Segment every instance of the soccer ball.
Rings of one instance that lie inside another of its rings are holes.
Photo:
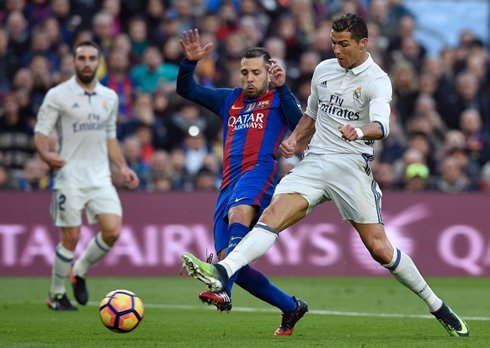
[[[144,307],[140,298],[132,292],[127,290],[114,290],[106,295],[104,299],[100,302],[99,312],[102,323],[109,329],[114,332],[121,333],[126,333],[135,329],[142,321],[144,314]]]

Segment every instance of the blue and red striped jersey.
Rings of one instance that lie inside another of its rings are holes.
[[[276,153],[288,129],[294,129],[302,115],[299,101],[292,93],[288,86],[284,85],[266,93],[256,99],[247,100],[242,88],[228,89],[213,89],[198,85],[193,78],[193,73],[197,63],[184,59],[181,64],[177,81],[177,93],[185,98],[200,104],[218,115],[223,121],[224,142],[223,147],[224,152],[222,189],[237,178],[244,172],[252,168],[257,167],[273,179],[277,168]]]

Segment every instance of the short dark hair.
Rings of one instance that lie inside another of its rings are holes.
[[[73,52],[73,57],[76,58],[76,52],[79,47],[86,46],[90,46],[96,48],[98,52],[98,57],[100,60],[101,54],[101,50],[100,46],[96,43],[92,41],[83,41],[81,42],[80,42],[74,47]]]
[[[241,56],[241,59],[262,57],[263,58],[265,63],[269,63],[270,58],[271,60],[271,56],[270,54],[265,48],[261,47],[254,47],[244,50]]]
[[[353,38],[357,43],[364,38],[368,38],[368,31],[367,26],[363,18],[359,15],[352,13],[348,13],[332,19],[332,29],[337,32],[345,32],[343,31],[351,32]]]

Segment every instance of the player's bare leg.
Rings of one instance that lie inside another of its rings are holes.
[[[425,301],[430,311],[439,321],[451,336],[455,336],[464,337],[469,335],[469,329],[466,323],[458,316],[440,299],[439,299],[428,285],[409,256],[392,246],[387,237],[384,229],[384,225],[380,224],[358,224],[352,221],[351,223],[356,229],[366,247],[374,259],[390,271],[395,278],[397,280],[411,290],[418,296]]]

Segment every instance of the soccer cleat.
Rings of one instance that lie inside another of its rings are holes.
[[[182,265],[190,275],[204,283],[212,291],[217,292],[223,290],[224,287],[228,278],[225,269],[220,265],[216,265],[207,263],[198,259],[190,253],[185,253],[180,257],[183,263]]]
[[[85,277],[75,276],[73,273],[73,266],[70,266],[69,271],[69,276],[72,283],[72,286],[74,291],[74,295],[77,302],[81,305],[85,305],[87,304],[89,295],[88,294],[88,290],[86,285],[86,281]]]
[[[293,295],[293,298],[296,303],[296,310],[292,312],[284,312],[282,316],[282,321],[280,327],[275,331],[274,336],[287,336],[292,335],[294,328],[295,324],[308,312],[308,307],[307,303],[300,299],[296,299]]]
[[[230,296],[228,295],[226,291],[213,292],[211,291],[205,291],[200,293],[199,298],[203,303],[208,303],[208,306],[212,304],[216,306],[218,311],[223,312],[230,312],[232,308],[232,304]]]
[[[469,336],[469,328],[465,321],[456,314],[443,302],[441,308],[435,312],[431,312],[437,319],[451,336],[458,337],[465,337]]]
[[[47,302],[48,307],[51,309],[59,311],[78,311],[78,308],[74,307],[71,303],[66,295],[66,293],[62,294],[57,294],[52,297],[49,293],[48,296],[46,303]]]

